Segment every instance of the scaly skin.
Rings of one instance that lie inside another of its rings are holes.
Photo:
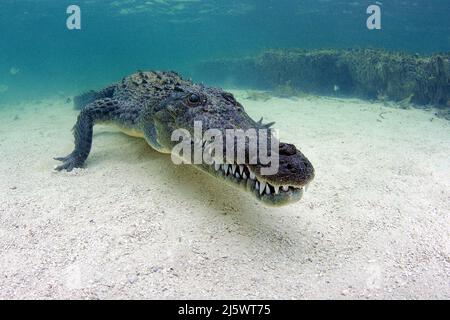
[[[75,149],[69,156],[54,159],[64,162],[55,169],[69,171],[83,166],[91,150],[92,143],[93,125],[100,123],[112,124],[120,127],[126,133],[144,138],[152,148],[163,153],[169,153],[178,142],[171,141],[171,134],[176,129],[186,129],[193,135],[194,121],[202,121],[203,131],[212,128],[221,130],[230,129],[243,129],[241,130],[268,128],[272,124],[263,124],[255,121],[249,117],[240,103],[235,100],[232,94],[217,88],[208,87],[185,80],[173,72],[139,72],[124,78],[121,82],[97,92],[92,91],[75,98],[75,106],[81,109],[78,119],[74,127]],[[252,194],[259,200],[268,205],[283,205],[300,200],[307,186],[314,177],[314,169],[306,157],[293,145],[280,142],[279,155],[279,171],[273,175],[261,175],[262,166],[258,160],[257,164],[234,165],[194,165],[199,169],[241,188]]]

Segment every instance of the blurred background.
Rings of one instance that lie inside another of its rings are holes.
[[[423,54],[450,51],[450,0],[385,1],[287,0],[126,0],[122,1],[2,0],[0,4],[0,103],[42,98],[55,95],[68,96],[113,82],[136,70],[165,69],[177,71],[190,78],[194,66],[201,61],[217,58],[246,56],[258,53],[266,49],[279,48],[362,48],[369,47]],[[366,8],[373,3],[382,7],[382,30],[369,31],[366,27]],[[66,9],[71,3],[81,7],[81,30],[67,30],[66,25]]]

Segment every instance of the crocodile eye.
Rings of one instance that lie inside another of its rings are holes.
[[[229,93],[223,93],[222,96],[228,101],[234,104],[236,104],[237,103],[233,95]]]
[[[199,95],[195,94],[191,94],[188,99],[191,104],[198,104],[200,101],[200,99]]]

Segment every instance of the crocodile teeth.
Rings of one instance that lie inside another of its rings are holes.
[[[256,176],[248,167],[244,165],[228,164],[218,164],[221,162],[214,157],[211,165],[211,169],[213,166],[215,171],[221,171],[225,173],[225,177],[233,177],[237,179],[236,183],[240,183],[242,179],[246,184],[248,179],[251,179],[251,181],[255,181],[254,188],[259,194],[261,196],[265,194],[270,196],[271,195],[277,195],[281,192],[288,192],[290,188],[293,188],[294,191],[299,190],[304,194],[307,190],[310,184],[297,188],[298,187],[290,187],[289,185],[278,186],[272,185],[270,183],[258,180]],[[208,151],[208,148],[204,149]]]
[[[265,182],[261,182],[260,184],[260,188],[259,192],[260,190],[260,194],[261,196],[264,191],[266,186],[266,183]]]

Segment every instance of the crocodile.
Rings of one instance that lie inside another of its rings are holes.
[[[228,129],[254,129],[269,128],[273,123],[266,124],[252,119],[245,111],[243,106],[235,98],[233,94],[218,88],[205,86],[183,78],[174,71],[139,71],[99,91],[90,91],[74,98],[74,106],[80,110],[74,129],[75,148],[68,156],[53,158],[63,163],[54,168],[59,171],[71,171],[75,168],[83,167],[92,147],[94,124],[113,124],[126,134],[144,139],[154,149],[162,153],[170,153],[176,142],[172,141],[171,134],[176,129],[184,129],[193,134],[194,121],[202,121],[204,131],[209,128]],[[232,163],[194,164],[196,168],[221,179],[251,194],[262,203],[271,206],[280,206],[295,202],[301,199],[307,187],[314,177],[314,169],[311,163],[294,145],[280,142],[278,153],[279,163],[277,173],[270,175],[262,175],[261,170],[265,166],[259,162],[250,162],[247,157],[244,164]]]

